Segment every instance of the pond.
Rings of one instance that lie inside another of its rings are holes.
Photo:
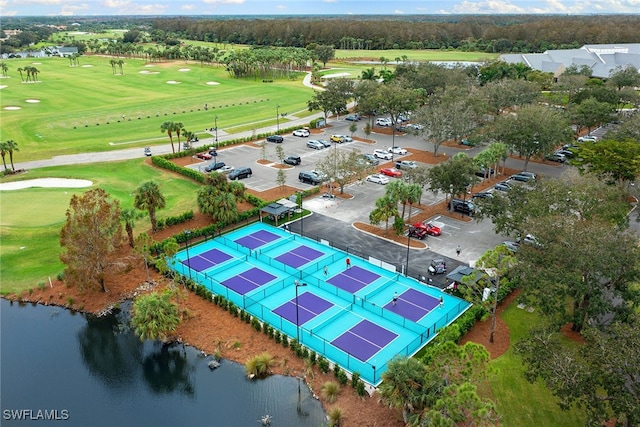
[[[223,359],[220,367],[212,371],[207,365],[211,359],[195,348],[178,344],[167,345],[151,342],[140,342],[128,327],[127,307],[101,319],[56,307],[13,303],[3,299],[0,303],[1,337],[0,357],[2,426],[58,425],[73,426],[261,426],[262,416],[271,415],[271,426],[288,426],[315,427],[326,424],[325,412],[302,380],[277,375],[256,382],[246,379],[244,366]]]

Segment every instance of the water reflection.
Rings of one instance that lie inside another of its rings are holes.
[[[29,421],[4,418],[6,410],[67,410],[70,418],[62,423],[66,426],[182,426],[260,426],[259,420],[267,413],[272,416],[274,426],[318,427],[326,424],[325,414],[319,402],[313,398],[308,387],[294,378],[273,376],[261,381],[248,381],[243,365],[224,360],[220,368],[212,372],[207,365],[209,358],[203,357],[199,350],[179,344],[167,345],[149,342],[141,343],[123,322],[126,318],[126,309],[102,318],[71,313],[61,308],[13,304],[3,299],[0,303],[0,322],[2,342],[0,348],[1,408],[1,426],[60,425],[60,421],[47,420]]]

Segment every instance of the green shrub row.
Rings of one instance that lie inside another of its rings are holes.
[[[186,222],[194,218],[194,211],[190,210],[178,216],[172,216],[162,219],[162,218],[157,221],[157,225],[158,229],[162,229],[165,227],[169,227],[178,224]]]
[[[172,155],[165,156],[152,156],[151,158],[154,165],[182,175],[204,184],[206,181],[206,175],[197,170],[180,166],[168,160],[169,156],[174,156]]]

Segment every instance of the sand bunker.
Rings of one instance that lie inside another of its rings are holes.
[[[7,87],[7,85],[0,85],[0,89],[3,89]]]
[[[21,108],[22,107],[14,106],[7,106],[3,108],[5,109],[3,110],[20,110]]]
[[[159,72],[155,71],[154,71],[143,70],[138,72],[141,74],[159,74]]]
[[[191,70],[188,68],[182,68],[177,70],[180,72],[187,72]]]
[[[210,81],[205,83],[208,85],[217,85],[221,84],[218,82]]]
[[[53,178],[40,178],[38,179],[34,179],[4,183],[0,183],[0,190],[16,190],[34,187],[45,188],[80,188],[92,186],[92,181],[81,179]]]
[[[94,66],[90,64],[86,64],[88,65],[82,65],[81,67],[85,68],[89,68]]]
[[[168,84],[179,84],[182,82],[171,80],[166,82]]]
[[[41,101],[38,99],[26,99],[25,102],[30,103],[38,103]]]

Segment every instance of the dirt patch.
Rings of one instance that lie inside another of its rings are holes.
[[[467,334],[462,337],[460,344],[463,345],[467,342],[472,342],[483,345],[489,351],[491,359],[495,359],[505,353],[508,349],[510,345],[510,332],[508,327],[502,318],[502,314],[506,308],[510,306],[520,293],[520,290],[516,290],[509,295],[498,307],[493,342],[489,342],[491,326],[491,318],[476,323]]]

